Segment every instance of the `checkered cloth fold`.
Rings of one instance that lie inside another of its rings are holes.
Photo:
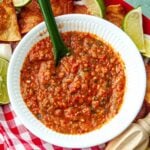
[[[62,148],[57,146],[51,145],[51,144],[44,141],[34,135],[27,129],[24,126],[20,121],[20,120],[16,115],[13,110],[10,104],[9,105],[1,106],[0,107],[0,150],[81,150],[79,149],[72,149]],[[99,145],[101,146],[90,147],[92,148],[81,149],[84,150],[102,150],[104,149],[104,145]]]

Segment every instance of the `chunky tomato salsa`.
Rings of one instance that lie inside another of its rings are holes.
[[[62,37],[65,43],[71,52],[71,55],[65,57],[61,60],[59,65],[55,67],[54,59],[52,51],[52,44],[48,37],[40,41],[32,47],[26,58],[21,71],[21,91],[24,101],[31,112],[42,122],[49,128],[61,133],[72,134],[80,134],[88,132],[101,127],[105,123],[117,114],[123,102],[126,81],[124,64],[118,53],[114,51],[111,46],[96,36],[88,33],[78,32],[68,32],[62,33]]]

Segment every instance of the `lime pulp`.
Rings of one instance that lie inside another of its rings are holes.
[[[105,9],[104,3],[103,0],[83,0],[83,2],[87,7],[91,13],[91,14],[99,17],[103,17]]]
[[[2,58],[0,58],[0,104],[5,104],[9,103],[9,99],[7,89],[7,73],[8,65],[8,61]]]
[[[13,3],[15,7],[22,7],[26,5],[30,2],[32,1],[30,0],[13,0]]]
[[[142,12],[141,7],[139,7],[137,8],[132,10],[126,15],[124,19],[123,26],[124,31],[128,34],[135,44],[139,50],[140,52],[144,53],[145,51],[144,36],[142,22]]]

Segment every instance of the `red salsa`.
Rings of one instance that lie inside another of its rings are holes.
[[[117,114],[123,102],[126,78],[125,75],[125,70],[123,62],[118,53],[114,51],[112,47],[101,39],[94,35],[88,33],[78,32],[68,32],[62,33],[62,37],[72,54],[63,58],[56,68],[54,64],[54,59],[52,51],[52,44],[48,37],[40,41],[32,47],[26,58],[21,71],[21,91],[24,101],[31,112],[42,122],[49,128],[61,133],[72,134],[80,134],[88,132],[101,127],[105,123]]]

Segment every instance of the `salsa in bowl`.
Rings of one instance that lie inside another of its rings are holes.
[[[145,73],[143,61],[138,51],[135,46],[125,33],[110,23],[102,19],[96,17],[85,15],[64,15],[56,18],[57,23],[63,39],[65,43],[70,50],[71,54],[65,57],[61,60],[59,65],[55,67],[54,59],[52,51],[52,44],[49,39],[45,24],[42,23],[29,32],[18,45],[11,60],[8,72],[8,89],[10,98],[15,111],[27,128],[36,135],[50,143],[66,147],[73,147],[77,148],[82,147],[88,147],[106,142],[121,133],[133,121],[141,107],[145,91]]]
[[[22,96],[26,104],[32,113],[48,127],[58,132],[68,134],[80,134],[88,132],[98,128],[118,113],[121,105],[123,103],[125,87],[125,68],[123,62],[118,54],[113,50],[111,46],[89,33],[88,33],[74,31],[62,33],[62,37],[70,51],[70,55],[63,58],[56,68],[52,50],[52,44],[48,37],[40,41],[32,47],[25,60],[21,73],[21,90]]]

